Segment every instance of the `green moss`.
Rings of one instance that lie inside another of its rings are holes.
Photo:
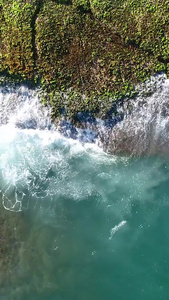
[[[29,2],[25,3],[25,1],[5,1],[1,0],[0,21],[1,25],[0,34],[2,42],[0,46],[0,51],[1,63],[0,70],[7,70],[11,74],[15,73],[20,74],[29,78],[33,76],[34,71],[34,67],[32,47],[32,34],[31,21],[34,9],[35,9],[34,5],[31,1],[31,5]]]
[[[90,1],[88,0],[72,0],[73,7],[76,9],[81,13],[86,13],[91,11],[90,6]]]

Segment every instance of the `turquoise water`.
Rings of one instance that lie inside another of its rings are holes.
[[[137,158],[119,157],[105,154],[94,145],[83,144],[64,138],[56,133],[34,130],[21,130],[6,126],[0,126],[0,175],[1,205],[0,216],[0,299],[5,300],[13,299],[67,300],[110,300],[114,299],[137,300],[145,299],[150,300],[168,299],[169,289],[169,158],[156,156]]]

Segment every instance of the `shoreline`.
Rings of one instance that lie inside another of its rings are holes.
[[[111,110],[107,111],[107,118],[97,118],[91,112],[85,111],[80,111],[72,117],[66,114],[64,109],[61,116],[57,118],[53,118],[51,103],[43,105],[43,92],[40,88],[36,89],[31,89],[24,85],[13,85],[9,84],[1,88],[2,90],[2,110],[4,105],[4,111],[1,118],[1,123],[6,122],[11,118],[16,127],[23,129],[33,129],[58,130],[63,136],[77,140],[83,143],[93,143],[97,142],[104,151],[111,154],[124,155],[152,155],[160,153],[165,154],[169,153],[168,146],[168,141],[167,130],[169,121],[168,118],[168,100],[169,82],[165,74],[158,74],[143,84],[136,86],[135,89],[137,96],[130,98],[127,97],[114,103]],[[60,96],[69,101],[69,96],[61,92]]]

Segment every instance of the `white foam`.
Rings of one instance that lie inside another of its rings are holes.
[[[36,202],[39,199],[51,199],[55,195],[68,195],[77,200],[81,199],[92,193],[92,187],[81,186],[81,182],[77,182],[70,168],[69,161],[72,157],[84,155],[92,155],[97,159],[97,154],[104,155],[103,151],[95,144],[85,143],[62,136],[60,132],[55,128],[51,126],[50,113],[49,109],[42,106],[36,91],[32,91],[25,87],[20,87],[16,88],[0,89],[0,182],[0,191],[5,209],[15,211],[22,211],[24,201],[24,208],[29,204],[26,203],[28,196],[33,197]],[[26,122],[29,120],[34,120],[33,123]],[[29,125],[35,126],[37,128],[32,128]]]
[[[122,221],[117,225],[113,227],[110,231],[110,235],[109,240],[111,240],[114,234],[122,228],[122,227],[128,222],[124,220]]]
[[[51,126],[50,113],[50,107],[44,107],[41,103],[40,98],[38,95],[37,90],[31,90],[26,87],[22,86],[16,87],[14,88],[9,86],[5,88],[1,87],[0,90],[0,124],[13,124],[21,128],[47,128]]]

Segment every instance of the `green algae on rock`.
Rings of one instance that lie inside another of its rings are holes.
[[[0,19],[1,23],[0,34],[0,72],[7,72],[12,75],[18,75],[25,79],[40,80],[42,85],[48,90],[53,117],[57,116],[64,107],[68,116],[74,115],[79,111],[92,111],[94,115],[104,117],[111,107],[114,100],[130,93],[134,85],[147,79],[151,75],[163,71],[168,74],[169,52],[169,1],[121,0],[108,1],[96,0],[15,0],[0,0]],[[67,100],[63,97],[58,98],[58,91],[67,92],[68,96]]]

